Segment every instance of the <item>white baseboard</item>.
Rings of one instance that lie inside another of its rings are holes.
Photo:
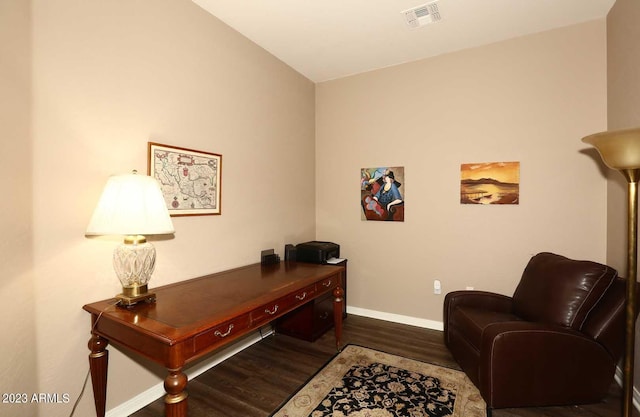
[[[186,370],[189,381],[220,363],[272,334],[273,330],[269,327],[268,331],[264,329],[238,343],[222,350],[206,361]],[[443,322],[424,319],[373,310],[347,306],[347,313],[356,315],[435,330],[444,331]],[[127,417],[165,395],[163,381],[152,387],[133,398],[107,411],[105,417]],[[640,394],[634,386],[633,395],[633,403],[635,408],[640,410]],[[623,383],[623,371],[617,366],[615,376],[616,381],[621,387]]]
[[[272,334],[273,330],[269,328],[256,333],[240,342],[220,351],[207,360],[193,367],[189,368],[185,371],[190,381],[220,363],[263,339],[263,338]],[[104,417],[127,417],[165,395],[163,383],[162,381],[129,400],[107,411]],[[425,328],[443,331],[443,323],[441,322],[401,315],[354,307],[347,306],[347,312],[354,315],[367,317]]]
[[[273,334],[273,330],[270,328],[264,328],[239,342],[219,351],[210,358],[192,367],[186,369],[185,373],[190,381],[191,380],[222,362],[263,339],[263,338]],[[160,382],[131,399],[109,410],[105,413],[105,417],[127,417],[165,395],[164,382]]]
[[[347,306],[347,312],[350,314],[367,317],[425,328],[442,331],[444,330],[443,322],[429,320],[383,312],[355,307],[351,307]],[[640,412],[640,393],[636,387],[633,388],[633,406]],[[622,387],[623,385],[623,370],[617,366],[614,378],[618,385]]]
[[[640,393],[634,385],[633,391],[632,398],[633,405],[636,410],[640,411]],[[618,366],[617,365],[614,378],[618,385],[622,387],[623,387],[623,383],[624,375],[623,370]]]
[[[443,322],[424,319],[414,317],[395,314],[360,308],[358,307],[351,307],[347,306],[347,313],[351,314],[393,322],[397,323],[410,325],[429,329],[443,331],[444,327]]]

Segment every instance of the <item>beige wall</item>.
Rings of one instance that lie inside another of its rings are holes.
[[[30,74],[30,3],[23,0],[2,0],[0,4],[0,136],[2,143],[0,154],[0,187],[4,200],[0,207],[0,227],[2,231],[0,242],[0,298],[2,302],[0,313],[0,327],[2,331],[0,346],[0,393],[20,393],[27,389],[31,391],[37,387],[36,322],[31,230],[32,226],[32,170],[30,132],[31,99]],[[22,404],[11,405],[0,403],[0,414],[19,417],[33,416],[33,408]]]
[[[156,242],[158,259],[152,287],[259,261],[259,250],[273,247],[281,254],[285,243],[309,240],[315,237],[314,154],[314,84],[188,0],[33,0],[30,26],[28,9],[2,1],[2,57],[16,62],[15,76],[5,81],[5,71],[15,70],[0,65],[2,89],[11,89],[12,111],[8,128],[1,122],[4,147],[15,151],[8,166],[3,162],[3,189],[10,192],[11,204],[2,205],[9,233],[1,264],[11,264],[11,279],[2,279],[4,302],[1,317],[11,342],[2,336],[2,391],[69,393],[73,402],[77,398],[88,367],[89,315],[81,309],[84,304],[118,294],[120,287],[110,264],[115,241],[86,239],[83,232],[108,176],[136,169],[146,172],[146,147],[149,140],[222,154],[222,215],[174,218],[175,238]],[[111,409],[153,385],[162,379],[111,347],[107,409]],[[24,415],[68,416],[73,404],[31,405],[20,408]],[[89,386],[76,415],[92,415],[92,394]],[[21,20],[6,28],[4,10],[8,5]],[[28,81],[30,51],[33,55],[31,88]],[[33,96],[32,118],[28,121],[30,88]],[[15,34],[20,44],[4,43]],[[32,228],[33,249],[28,232]],[[33,44],[29,49],[30,28]]]
[[[638,69],[640,65],[640,44],[635,41],[640,35],[640,29],[637,24],[640,17],[640,3],[632,0],[618,0],[609,13],[607,19],[607,63],[608,75],[607,79],[608,129],[612,130],[636,127],[640,125],[640,81],[638,75]],[[608,184],[607,249],[607,260],[621,271],[626,271],[626,200],[627,184],[622,175],[607,168],[606,172],[610,180]]]
[[[640,2],[633,0],[617,0],[607,17],[607,57],[608,79],[608,129],[613,130],[636,127],[640,126],[640,81],[638,68],[640,68],[640,45],[637,41],[640,37]],[[606,170],[610,180],[608,184],[607,207],[607,261],[612,265],[616,265],[623,274],[626,270],[627,240],[626,208],[627,204],[627,184],[621,174],[611,170]],[[635,380],[636,388],[640,379],[640,362],[636,359]],[[636,358],[640,356],[640,343],[636,335]]]
[[[444,292],[469,285],[510,294],[528,257],[541,250],[552,250],[574,257],[605,260],[605,181],[578,139],[606,127],[605,30],[602,20],[320,84],[315,85],[187,0],[31,0],[0,1],[0,130],[6,151],[2,153],[2,186],[12,196],[11,205],[3,204],[2,297],[11,300],[0,309],[5,337],[0,347],[1,391],[67,393],[76,398],[87,370],[88,315],[80,309],[83,304],[112,296],[120,290],[109,261],[115,242],[85,239],[82,234],[108,175],[146,169],[146,142],[150,140],[223,154],[222,216],[175,218],[175,239],[155,242],[159,259],[152,287],[257,261],[259,250],[316,238],[337,241],[349,261],[349,306],[440,322],[442,296],[432,296],[432,279],[442,279]],[[458,204],[459,163],[516,160],[522,162],[520,206],[465,207]],[[406,222],[399,224],[361,222],[357,187],[360,168],[388,164],[406,167]],[[118,405],[159,381],[156,368],[150,371],[111,347],[108,409]],[[72,404],[13,407],[10,415],[67,416]],[[75,415],[92,415],[92,396],[89,388]]]
[[[319,84],[316,91],[316,119],[317,239],[340,242],[342,255],[349,259],[348,303],[350,307],[403,316],[406,321],[442,322],[442,300],[446,292],[470,286],[512,295],[527,260],[538,251],[552,251],[576,258],[605,261],[606,182],[592,157],[582,152],[587,147],[579,140],[588,133],[606,129],[606,80],[605,19],[591,22]],[[520,204],[513,206],[472,206],[459,204],[460,163],[521,161]],[[405,166],[405,222],[399,223],[360,221],[359,180],[361,167]],[[442,280],[442,295],[433,295],[433,279]]]

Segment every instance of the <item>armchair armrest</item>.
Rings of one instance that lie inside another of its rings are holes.
[[[550,404],[573,403],[577,404],[589,401],[599,396],[604,397],[608,391],[610,382],[615,369],[615,361],[604,347],[593,339],[577,331],[556,325],[518,321],[495,323],[487,326],[482,334],[481,354],[479,368],[479,388],[482,395],[492,407],[497,408],[516,406],[525,403],[531,406]]]
[[[512,309],[512,301],[511,297],[495,293],[483,291],[454,291],[446,294],[444,302],[444,310],[443,315],[445,330],[451,313],[457,306],[466,306],[498,312],[506,313],[510,313]]]
[[[512,298],[507,296],[495,293],[483,291],[474,291],[467,290],[463,291],[455,291],[448,293],[445,297],[445,305],[449,304],[451,309],[459,305],[463,305],[468,306],[486,309],[488,310],[508,313],[511,312]]]

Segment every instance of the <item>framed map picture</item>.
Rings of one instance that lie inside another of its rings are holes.
[[[221,214],[221,170],[222,156],[218,154],[171,146],[152,142],[148,142],[148,174],[156,179],[160,184],[169,212],[171,216],[216,215]]]

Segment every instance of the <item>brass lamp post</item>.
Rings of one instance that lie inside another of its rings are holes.
[[[627,248],[627,283],[626,306],[626,340],[625,347],[623,397],[623,416],[628,417],[632,416],[634,361],[636,294],[637,250],[638,182],[640,178],[640,128],[630,129],[597,133],[583,138],[583,142],[593,145],[598,151],[607,166],[620,172],[628,182],[628,208],[627,227],[628,231]]]

